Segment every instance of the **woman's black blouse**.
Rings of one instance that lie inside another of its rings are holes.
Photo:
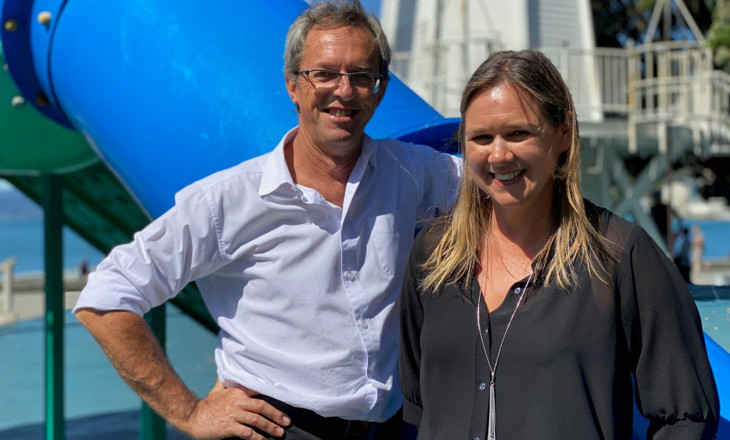
[[[717,392],[705,349],[701,324],[694,301],[678,271],[643,229],[591,204],[603,234],[620,249],[617,261],[612,267],[608,284],[591,278],[584,267],[579,268],[578,284],[569,291],[538,283],[529,287],[506,336],[496,372],[496,433],[499,440],[631,439],[634,381],[637,407],[650,421],[648,439],[713,439],[720,411]],[[477,328],[478,283],[472,278],[467,289],[462,279],[434,293],[424,293],[417,288],[424,275],[421,266],[440,237],[443,224],[436,223],[425,228],[414,242],[400,300],[401,338],[399,373],[404,399],[404,420],[419,426],[419,440],[485,440],[489,405],[489,370]],[[514,284],[501,307],[488,314],[482,300],[480,313],[484,344],[494,362],[500,340],[527,279]]]

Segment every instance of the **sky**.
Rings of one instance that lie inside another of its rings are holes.
[[[374,14],[379,18],[380,16],[380,4],[381,0],[361,0],[362,5],[370,12]]]
[[[360,0],[362,5],[366,8],[367,11],[372,13],[377,16],[376,17],[380,18],[380,6],[381,0]],[[311,0],[304,0],[306,1],[311,3]]]

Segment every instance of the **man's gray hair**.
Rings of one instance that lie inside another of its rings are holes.
[[[293,22],[288,31],[284,56],[285,63],[284,71],[293,73],[299,70],[302,53],[307,35],[313,27],[318,26],[324,28],[330,28],[342,26],[362,27],[368,30],[374,35],[376,44],[380,53],[380,74],[384,75],[386,79],[389,78],[388,72],[391,55],[391,51],[385,34],[377,18],[373,15],[365,11],[359,0],[325,0],[314,2]]]

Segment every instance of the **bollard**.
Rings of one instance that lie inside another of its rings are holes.
[[[0,263],[0,271],[4,273],[2,289],[0,292],[0,325],[6,325],[15,322],[18,318],[18,314],[14,311],[13,298],[13,270],[17,260],[11,257]]]

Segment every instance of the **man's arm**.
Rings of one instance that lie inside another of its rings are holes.
[[[275,436],[281,436],[285,433],[281,426],[286,426],[291,422],[285,415],[263,400],[252,398],[256,393],[243,387],[226,389],[218,382],[205,399],[199,399],[181,380],[168,361],[156,338],[143,318],[133,313],[122,311],[103,312],[90,309],[81,309],[75,315],[96,339],[122,378],[153,410],[178,429],[196,439],[217,439],[235,436],[247,439],[264,440],[264,437],[254,432],[250,425]]]

